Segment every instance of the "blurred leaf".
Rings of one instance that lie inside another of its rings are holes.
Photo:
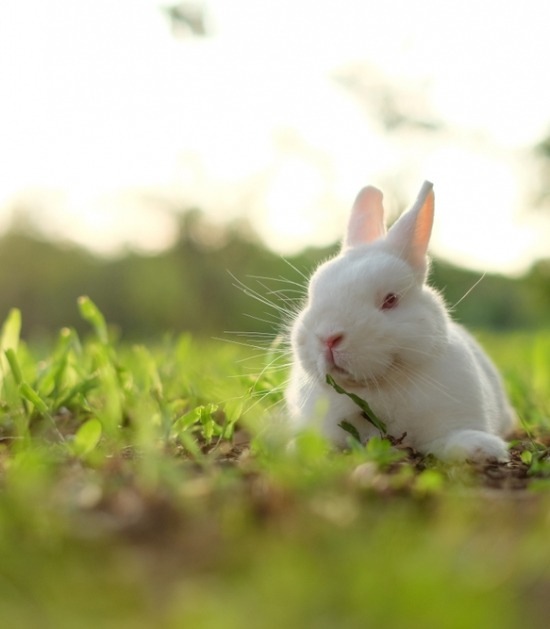
[[[195,412],[198,420],[202,426],[202,434],[207,444],[209,444],[214,436],[220,436],[221,432],[221,428],[217,423],[213,415],[218,409],[217,405],[213,404],[207,404],[209,405],[200,406],[195,409]]]
[[[385,468],[392,464],[404,459],[407,456],[405,452],[394,447],[388,439],[375,436],[369,439],[366,444],[365,447],[366,458],[377,463],[381,468]]]
[[[533,454],[529,450],[526,450],[522,451],[520,456],[521,460],[525,465],[529,465],[532,463],[533,459]]]
[[[8,357],[6,356],[6,352],[11,350],[12,354],[17,350],[19,343],[21,328],[21,312],[17,309],[11,309],[2,327],[0,334],[0,361],[2,369],[2,374],[0,374],[0,379],[6,372],[8,368]]]
[[[420,472],[416,478],[414,484],[414,491],[421,494],[431,494],[438,493],[445,487],[445,478],[442,473],[434,469],[427,469]]]
[[[19,387],[20,395],[26,400],[30,402],[35,407],[37,411],[43,414],[48,414],[49,410],[47,404],[31,386],[27,382],[22,382]]]
[[[107,346],[109,342],[107,326],[103,315],[101,312],[88,296],[81,296],[78,300],[78,304],[81,315],[93,328],[98,339],[103,344]]]
[[[74,401],[78,401],[82,406],[83,402],[82,398],[85,398],[87,394],[98,387],[100,382],[98,377],[94,375],[83,377],[83,379],[64,393],[57,402],[57,407],[70,406]]]
[[[230,440],[234,437],[235,426],[242,416],[244,409],[244,403],[242,399],[237,399],[225,403],[223,410],[224,411],[225,421],[223,428],[222,438]]]
[[[172,30],[174,36],[184,38],[188,36],[203,37],[207,34],[207,25],[204,6],[200,2],[187,0],[186,1],[173,3],[162,8],[171,22]]]
[[[232,424],[236,423],[241,417],[243,413],[244,409],[244,399],[236,399],[226,402],[224,405],[224,411],[227,421]]]
[[[87,421],[79,428],[74,437],[71,449],[75,455],[81,457],[87,455],[95,449],[101,439],[102,433],[102,426],[100,420],[93,418]]]
[[[0,339],[0,346],[3,351],[10,349],[16,350],[19,342],[22,321],[21,318],[21,313],[19,309],[13,308],[15,309],[11,309],[2,327]]]
[[[23,381],[23,377],[15,351],[13,349],[9,349],[5,352],[5,356],[7,360],[12,374],[17,385],[21,385]]]
[[[317,431],[313,430],[303,430],[294,438],[289,449],[289,453],[298,458],[300,462],[307,465],[311,464],[316,465],[326,463],[327,455],[331,446],[324,436]]]

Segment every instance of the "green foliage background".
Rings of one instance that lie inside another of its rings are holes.
[[[114,259],[98,258],[72,245],[47,242],[27,227],[14,227],[0,239],[0,314],[5,316],[10,308],[17,307],[24,313],[23,336],[36,338],[54,333],[62,326],[72,326],[82,332],[83,326],[74,305],[80,295],[87,294],[96,302],[110,322],[128,339],[157,338],[168,331],[175,332],[189,331],[200,336],[219,336],[226,330],[266,331],[275,332],[280,323],[266,307],[235,287],[233,276],[262,295],[277,302],[280,290],[290,288],[282,282],[282,278],[304,284],[304,278],[316,265],[334,252],[336,247],[320,250],[311,249],[286,261],[266,249],[244,224],[236,224],[225,227],[210,224],[199,211],[191,211],[182,216],[178,241],[169,251],[149,257],[131,251]],[[462,270],[435,260],[432,272],[432,282],[440,288],[451,306],[458,302],[454,316],[471,327],[505,330],[546,326],[550,309],[550,263],[541,261],[525,278],[515,279],[487,275],[468,297],[461,299],[480,278],[481,274]],[[286,289],[286,295],[296,298],[297,294]]]

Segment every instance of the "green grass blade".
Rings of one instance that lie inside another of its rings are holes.
[[[89,393],[99,386],[100,382],[97,376],[93,375],[84,378],[68,390],[57,400],[56,407],[69,407],[76,403],[83,405],[83,401]]]
[[[23,383],[23,376],[16,353],[12,347],[4,352],[4,357],[13,376],[17,388],[17,392],[22,403],[25,415],[29,416],[29,409],[27,401],[21,394],[19,389]]]
[[[5,351],[8,349],[17,349],[19,341],[21,328],[21,313],[18,309],[14,308],[9,313],[2,327],[0,335],[0,347]]]
[[[60,332],[56,348],[53,354],[50,369],[41,382],[40,391],[49,393],[54,399],[60,396],[63,387],[63,383],[69,363],[69,358],[78,342],[78,336],[74,330],[67,328],[63,328]]]
[[[362,411],[364,417],[384,435],[387,435],[387,428],[385,423],[380,419],[376,415],[372,410],[367,402],[355,394],[348,392],[335,382],[335,380],[328,373],[326,376],[326,381],[337,393],[345,395],[351,399]]]
[[[80,313],[83,319],[91,325],[99,341],[103,344],[107,345],[109,342],[107,325],[103,315],[99,309],[89,297],[85,296],[81,296],[78,300],[78,305]]]
[[[6,358],[10,369],[15,381],[18,386],[22,384],[23,380],[22,374],[16,354],[14,350],[10,348],[4,352]]]
[[[2,369],[2,373],[0,373],[0,383],[7,371],[12,366],[8,364],[6,352],[10,350],[14,352],[17,350],[19,343],[21,327],[21,312],[17,309],[11,309],[4,323],[0,332],[0,365]]]
[[[339,423],[340,427],[347,432],[356,440],[361,444],[361,440],[360,435],[358,431],[354,425],[344,420]]]
[[[30,402],[35,407],[37,411],[45,415],[49,415],[49,409],[47,404],[29,384],[23,381],[19,386],[19,392],[22,398]]]

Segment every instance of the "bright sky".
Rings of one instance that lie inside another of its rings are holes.
[[[436,222],[432,252],[480,270],[518,272],[539,256],[550,256],[550,215],[533,207],[539,181],[530,148],[550,131],[550,83],[548,79],[550,4],[544,0],[477,1],[397,0],[206,0],[212,35],[206,39],[174,38],[159,1],[147,0],[1,0],[0,11],[0,226],[6,225],[15,207],[34,206],[34,216],[46,231],[108,253],[124,243],[153,250],[167,244],[174,235],[174,221],[167,208],[197,206],[222,219],[246,214],[271,247],[286,253],[308,244],[328,244],[341,236],[349,208],[358,189],[369,182],[384,189],[390,214],[412,201],[424,178],[435,182]],[[388,133],[374,116],[385,87],[415,116],[442,121],[445,130],[430,134],[412,130]],[[333,78],[352,69],[361,76],[363,101]]]

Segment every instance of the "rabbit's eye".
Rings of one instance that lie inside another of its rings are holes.
[[[394,293],[388,293],[384,298],[381,307],[382,310],[389,310],[394,308],[398,305],[399,301],[399,296]]]

